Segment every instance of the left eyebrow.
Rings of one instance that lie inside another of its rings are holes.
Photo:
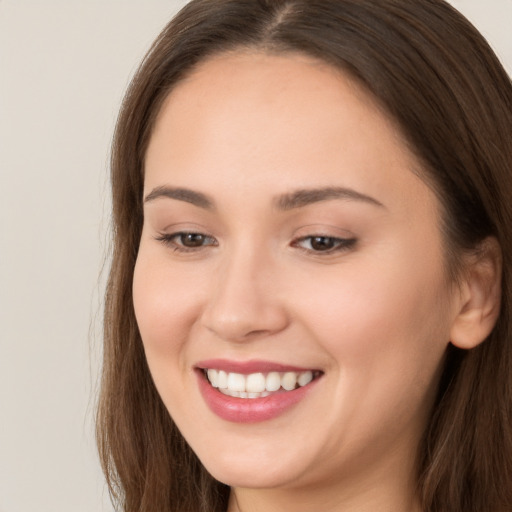
[[[209,197],[202,193],[185,188],[176,188],[164,186],[158,186],[151,191],[144,199],[144,204],[155,200],[159,198],[168,198],[186,202],[207,210],[214,210],[214,203]]]
[[[303,207],[315,203],[335,199],[361,201],[378,207],[385,208],[383,204],[374,198],[356,191],[354,189],[342,187],[325,187],[327,188],[309,189],[301,189],[279,196],[275,200],[275,204],[278,209],[285,211]]]

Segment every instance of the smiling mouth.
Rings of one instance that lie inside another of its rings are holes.
[[[321,376],[322,372],[317,370],[293,371],[281,372],[273,371],[266,373],[259,372],[248,374],[244,374],[209,368],[203,368],[203,372],[207,380],[213,388],[225,395],[237,398],[250,399],[263,398],[278,393],[288,392],[305,386]]]

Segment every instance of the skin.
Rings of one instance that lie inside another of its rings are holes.
[[[229,511],[337,511],[408,512],[420,510],[415,494],[417,448],[429,414],[444,354],[467,297],[446,279],[438,200],[418,175],[419,164],[407,148],[393,122],[379,108],[369,94],[348,77],[325,64],[298,54],[282,56],[240,52],[218,56],[205,62],[175,88],[162,107],[146,154],[144,198],[160,187],[185,188],[206,195],[212,206],[191,203],[188,198],[153,197],[145,202],[143,231],[134,277],[134,302],[136,315],[153,379],[169,412],[194,451],[214,477],[232,486]],[[242,361],[257,359],[322,370],[323,375],[302,401],[273,420],[252,424],[229,423],[210,412],[199,391],[193,365],[210,357]],[[278,199],[299,189],[320,189],[343,186],[374,200],[336,197],[284,209]],[[357,240],[334,251],[313,250],[310,236]],[[184,251],[176,232],[206,233],[203,245]]]

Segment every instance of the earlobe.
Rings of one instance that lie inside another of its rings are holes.
[[[468,257],[463,272],[462,282],[460,286],[460,301],[457,314],[450,331],[452,344],[461,349],[472,349],[481,343],[488,337],[495,325],[500,312],[501,296],[502,256],[501,248],[495,237],[489,237],[480,244],[477,250]]]

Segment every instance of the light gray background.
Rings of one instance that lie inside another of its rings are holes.
[[[101,299],[104,276],[99,275],[108,245],[108,150],[118,106],[130,76],[154,37],[184,0],[0,0],[0,403],[0,512],[54,512],[111,511],[95,451],[92,421],[95,389],[99,367]],[[486,36],[510,71],[512,67],[512,0],[453,0],[453,4],[466,14]]]

